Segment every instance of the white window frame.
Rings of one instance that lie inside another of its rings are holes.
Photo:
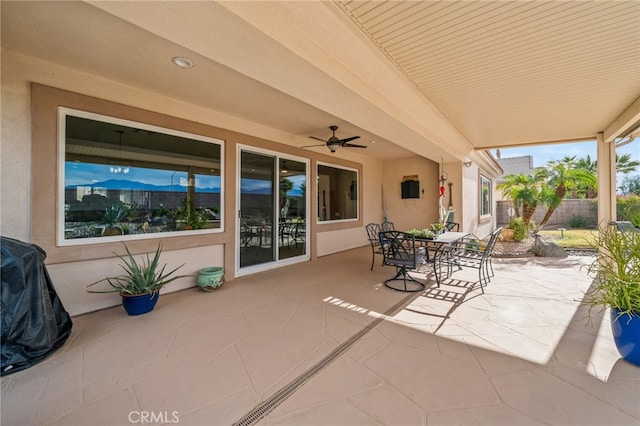
[[[360,196],[361,192],[360,183],[360,175],[358,169],[326,162],[317,161],[315,173],[316,175],[316,183],[319,179],[319,167],[322,166],[330,167],[343,170],[355,172],[356,176],[357,189],[356,194],[357,197],[356,202],[356,218],[325,220],[320,220],[316,212],[313,212],[316,217],[316,223],[320,225],[327,224],[357,222],[360,218]],[[314,192],[318,192],[317,185],[315,185]],[[319,193],[315,195],[319,199],[320,195]],[[319,201],[317,208],[321,208]]]
[[[58,188],[56,215],[56,240],[58,246],[73,246],[112,242],[189,236],[195,235],[223,233],[225,228],[224,201],[225,196],[224,169],[224,154],[225,144],[223,140],[166,128],[90,112],[63,107],[58,107],[58,152],[57,165],[58,175],[57,190]],[[221,216],[219,228],[148,233],[69,239],[65,239],[65,185],[66,121],[67,116],[71,116],[136,128],[153,132],[157,132],[179,137],[220,145],[220,208]]]
[[[479,213],[480,219],[486,219],[491,217],[493,213],[492,203],[493,201],[493,183],[491,179],[487,177],[480,173],[479,186]],[[487,187],[488,200],[488,212],[485,212],[484,209],[483,190],[486,183]]]

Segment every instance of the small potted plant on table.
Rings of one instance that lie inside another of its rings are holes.
[[[435,222],[430,225],[431,230],[437,235],[439,235],[445,232],[445,227],[444,223],[440,222]]]
[[[153,310],[159,297],[159,290],[169,283],[179,278],[187,277],[191,275],[172,275],[184,265],[183,264],[165,274],[166,263],[161,268],[159,264],[162,247],[160,242],[153,258],[149,258],[149,253],[138,262],[123,242],[126,252],[126,256],[114,253],[123,262],[120,266],[125,271],[122,275],[104,278],[87,286],[89,293],[108,293],[115,292],[121,294],[123,306],[129,315],[141,315]],[[106,281],[112,288],[104,290],[94,290],[89,288]]]
[[[591,308],[599,307],[602,311],[609,308],[613,335],[618,351],[624,360],[636,365],[640,366],[640,232],[631,230],[623,232],[618,231],[615,226],[601,227],[593,245],[600,250],[597,258],[589,267],[589,273],[594,276],[594,287],[587,293],[585,301]]]

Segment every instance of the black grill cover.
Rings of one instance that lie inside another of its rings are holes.
[[[25,369],[41,361],[62,346],[71,333],[72,320],[64,308],[56,293],[44,263],[46,254],[39,246],[0,236],[1,254],[1,366],[0,374],[4,375]]]

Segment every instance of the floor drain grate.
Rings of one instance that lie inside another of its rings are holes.
[[[411,294],[401,300],[378,318],[363,328],[337,347],[321,360],[302,374],[280,389],[270,397],[256,406],[248,413],[239,420],[232,425],[234,426],[249,426],[256,423],[290,396],[299,388],[319,372],[340,356],[372,329],[378,325],[387,316],[406,304],[409,299],[416,296]]]

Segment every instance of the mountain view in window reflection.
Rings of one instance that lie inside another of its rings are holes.
[[[64,239],[88,238],[194,230],[221,229],[221,145],[205,138],[201,140],[186,136],[177,132],[165,133],[158,128],[146,126],[142,128],[66,115],[65,124],[64,217]]]

